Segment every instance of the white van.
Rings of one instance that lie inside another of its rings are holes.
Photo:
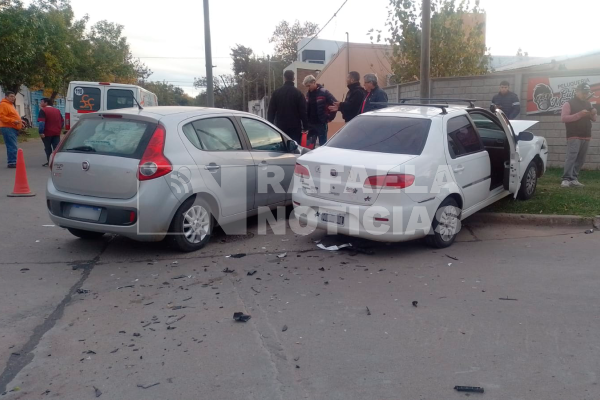
[[[69,83],[65,113],[65,128],[68,130],[77,123],[80,114],[90,113],[109,110],[138,107],[138,103],[143,107],[158,106],[157,98],[155,94],[139,86],[127,84],[100,82],[94,82],[74,81]]]

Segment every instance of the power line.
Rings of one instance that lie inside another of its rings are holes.
[[[147,56],[135,57],[134,55],[134,58],[145,59],[200,59],[204,61],[205,57],[183,57],[163,56]],[[214,59],[227,59],[232,57],[226,56],[228,57],[223,56],[221,57],[211,57]]]
[[[334,18],[336,17],[338,12],[342,9],[347,2],[349,0],[345,0],[344,2],[339,8],[327,22],[308,42],[301,48],[297,51],[299,52],[301,51],[317,37],[333,19]]]

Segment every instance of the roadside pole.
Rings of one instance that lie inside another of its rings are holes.
[[[212,58],[211,43],[209,15],[209,0],[203,0],[204,10],[205,45],[206,70],[207,86],[207,107],[214,107],[214,99],[213,78],[213,74],[212,67],[213,69]]]
[[[431,25],[431,7],[430,0],[422,0],[422,22],[421,26],[422,30],[421,49],[420,81],[420,98],[430,98],[430,47]]]

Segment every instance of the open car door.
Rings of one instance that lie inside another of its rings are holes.
[[[513,194],[514,198],[516,198],[521,185],[520,160],[517,144],[517,135],[513,129],[511,124],[506,115],[499,109],[494,112],[499,119],[506,134],[510,149],[510,158],[509,181],[509,192]]]

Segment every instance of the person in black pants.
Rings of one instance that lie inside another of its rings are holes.
[[[328,109],[333,112],[340,111],[346,123],[353,119],[355,117],[360,114],[361,107],[366,94],[365,90],[360,83],[360,74],[355,71],[351,71],[348,75],[346,80],[348,89],[345,101],[333,103],[335,104]]]
[[[268,121],[274,124],[299,144],[301,141],[303,130],[308,130],[308,124],[306,106],[306,101],[302,92],[294,86],[295,73],[288,69],[284,74],[285,82],[283,86],[274,91],[269,104],[267,116]]]
[[[329,106],[333,106],[337,101],[334,96],[321,85],[316,82],[316,78],[309,74],[303,81],[304,86],[308,88],[307,99],[307,111],[309,127],[307,144],[310,149],[316,144],[317,138],[319,141],[319,145],[322,146],[327,142],[327,124],[335,118],[336,112],[330,111]]]
[[[42,98],[40,101],[40,110],[38,116],[38,131],[44,144],[44,149],[47,156],[47,162],[42,166],[48,166],[50,156],[52,153],[58,146],[60,142],[60,136],[64,122],[62,115],[58,109],[52,107],[52,100],[48,98]]]

